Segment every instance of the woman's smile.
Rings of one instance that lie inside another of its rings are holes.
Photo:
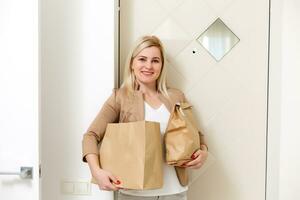
[[[154,72],[150,71],[141,71],[142,74],[148,76],[150,76],[154,74]]]

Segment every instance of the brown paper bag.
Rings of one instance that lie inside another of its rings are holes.
[[[109,123],[107,126],[105,135],[100,148],[100,161],[102,169],[109,171],[121,181],[121,184],[117,185],[117,186],[128,189],[155,189],[163,187],[163,167],[162,148],[160,128],[159,122],[139,121],[138,122],[120,123]],[[93,184],[97,182],[92,179]]]
[[[177,103],[174,107],[169,120],[164,138],[165,143],[166,159],[167,164],[175,166],[180,166],[184,163],[192,160],[191,158],[192,154],[200,148],[200,139],[198,130],[195,119],[192,112],[192,106],[187,103]]]

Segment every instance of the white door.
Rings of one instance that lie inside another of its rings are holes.
[[[221,200],[265,200],[266,146],[267,96],[268,59],[269,1],[265,0],[171,0],[120,0],[120,66],[123,66],[129,49],[135,39],[143,34],[154,34],[161,38],[166,47],[170,84],[183,90],[194,106],[201,130],[206,136],[210,151],[217,161],[198,179],[190,186],[189,199]],[[219,36],[217,29],[221,26],[223,30],[230,29],[238,39],[232,42],[229,30]],[[233,45],[223,58],[219,51],[223,45]],[[218,18],[223,22],[213,28],[210,27]],[[204,34],[205,30],[214,30],[207,35]],[[217,48],[212,48],[218,44]]]
[[[38,0],[1,0],[0,3],[0,199],[19,200],[39,200],[39,162],[38,109],[39,105],[38,98]],[[21,167],[29,167],[26,174],[26,168],[21,178],[18,174]],[[32,171],[32,177],[29,176]]]

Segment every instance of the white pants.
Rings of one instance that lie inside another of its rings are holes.
[[[180,193],[176,194],[160,196],[136,196],[120,193],[122,192],[118,192],[118,200],[187,200],[187,193],[185,192]]]

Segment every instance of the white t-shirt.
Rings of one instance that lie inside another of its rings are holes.
[[[179,193],[186,191],[187,191],[188,187],[186,186],[181,186],[176,174],[175,168],[172,166],[167,165],[164,161],[163,168],[164,179],[163,182],[164,182],[163,187],[159,189],[149,190],[120,190],[120,192],[131,195],[140,196],[158,196],[174,194]],[[162,139],[163,141],[163,137],[169,118],[170,114],[164,104],[162,104],[159,108],[155,109],[153,108],[145,102],[144,101],[145,113],[145,120],[148,121],[152,121],[159,122],[160,124],[160,130],[162,135]],[[163,154],[163,158],[165,157]]]

